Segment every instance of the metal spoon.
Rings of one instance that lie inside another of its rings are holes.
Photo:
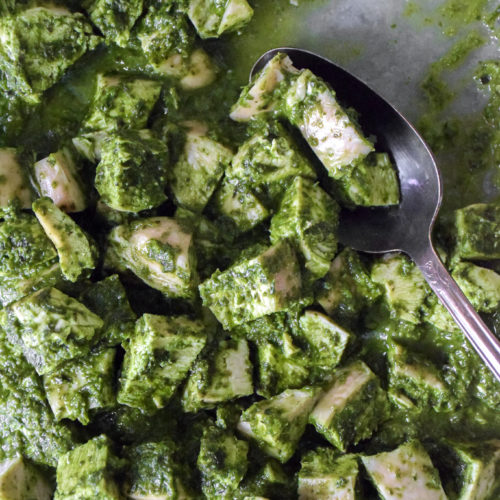
[[[401,191],[401,202],[397,207],[381,208],[359,208],[353,211],[345,210],[341,213],[339,232],[340,242],[362,252],[377,253],[401,251],[409,255],[419,268],[426,280],[480,356],[500,382],[500,343],[488,328],[443,265],[432,244],[431,234],[442,199],[442,188],[440,176],[433,154],[412,125],[390,104],[363,82],[348,72],[325,58],[305,50],[294,48],[277,48],[264,53],[254,65],[251,71],[251,78],[265,66],[278,52],[287,54],[298,69],[307,68],[330,84],[334,88],[338,98],[359,112],[364,131],[377,137],[377,145],[380,150],[390,152],[398,169]]]

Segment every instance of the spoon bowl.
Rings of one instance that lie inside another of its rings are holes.
[[[270,50],[260,57],[251,70],[251,80],[277,53],[286,53],[297,69],[308,69],[328,83],[335,91],[338,100],[345,106],[353,107],[359,114],[359,120],[365,134],[375,136],[378,150],[388,152],[396,165],[400,184],[401,198],[400,204],[392,207],[370,208],[360,207],[353,210],[342,209],[340,216],[339,238],[342,243],[359,251],[374,253],[401,251],[410,256],[422,272],[426,280],[462,330],[478,353],[500,382],[500,343],[484,323],[447,271],[433,248],[431,234],[442,200],[442,185],[439,171],[432,152],[412,125],[388,102],[362,81],[341,67],[318,55],[302,49],[285,47]]]
[[[377,149],[389,152],[397,166],[401,193],[401,204],[395,207],[383,208],[370,208],[360,207],[354,210],[343,210],[340,217],[339,238],[342,243],[360,251],[379,253],[398,250],[410,253],[416,251],[425,242],[431,231],[442,200],[442,192],[440,175],[431,151],[411,124],[389,103],[362,81],[339,66],[320,56],[311,52],[294,48],[278,48],[266,52],[254,65],[251,72],[251,78],[257,73],[278,53],[286,53],[298,69],[308,69],[331,85],[341,103],[355,109],[359,114],[359,120],[365,134],[377,137]]]

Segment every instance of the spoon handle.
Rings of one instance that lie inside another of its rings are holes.
[[[416,255],[411,256],[423,274],[426,280],[456,322],[460,327],[474,348],[500,382],[500,342],[485,324],[449,273],[436,253],[430,240],[429,244]]]

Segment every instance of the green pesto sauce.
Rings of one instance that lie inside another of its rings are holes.
[[[487,0],[446,0],[438,6],[434,7],[429,7],[423,2],[413,1],[407,2],[403,15],[417,21],[421,25],[437,25],[444,35],[453,37],[462,32],[467,25],[482,23],[494,32],[498,30],[498,21],[499,9],[494,3]],[[433,4],[440,2],[429,2]]]
[[[449,84],[450,80],[457,80],[456,76],[462,65],[467,64],[476,51],[485,45],[490,37],[498,36],[499,8],[492,9],[491,4],[484,0],[448,0],[423,21],[438,26],[446,36],[454,36],[454,43],[443,56],[431,64],[421,83],[421,88],[426,99],[426,106],[417,123],[418,128],[437,156],[444,183],[445,194],[441,211],[441,220],[446,222],[448,214],[455,209],[468,204],[487,201],[495,202],[500,200],[500,174],[498,167],[500,156],[498,125],[500,118],[500,102],[498,88],[500,78],[497,60],[482,61],[476,68],[460,78],[458,84]],[[450,111],[456,99],[473,78],[487,99],[484,109],[466,114],[458,115]],[[407,7],[405,15],[421,20],[422,12],[415,3],[414,8]]]
[[[490,8],[494,3],[484,0],[447,0],[438,10],[441,24],[444,26],[444,32],[451,36],[455,35],[464,25],[476,22],[483,22],[493,29],[495,24],[495,20],[498,15],[498,7]]]
[[[474,30],[460,38],[442,58],[432,64],[421,85],[428,101],[428,108],[421,116],[418,126],[435,152],[448,161],[440,161],[446,191],[443,214],[445,219],[450,210],[474,202],[500,200],[500,135],[500,62],[487,60],[476,70],[476,83],[490,95],[484,111],[466,116],[448,118],[444,113],[457,94],[446,85],[447,74],[461,65],[471,53],[485,42],[484,35]],[[187,93],[178,92],[174,87],[166,90],[153,112],[152,127],[161,128],[168,120],[177,121],[202,117],[212,131],[229,143],[241,143],[245,135],[245,127],[230,121],[228,115],[230,107],[238,97],[240,85],[246,83],[251,66],[261,53],[272,47],[286,44],[291,39],[298,19],[317,7],[325,4],[326,0],[301,1],[298,7],[291,6],[289,0],[255,0],[252,4],[255,10],[255,17],[241,33],[229,35],[220,40],[205,42],[204,47],[215,59],[220,68],[218,80],[207,88]],[[59,145],[76,134],[91,102],[96,74],[115,71],[153,79],[157,77],[141,53],[130,49],[100,45],[95,51],[86,55],[67,72],[63,79],[46,93],[40,106],[32,109],[8,95],[0,100],[0,145],[24,146],[42,155],[55,151]],[[498,436],[500,421],[497,411],[472,406],[454,414],[452,418],[444,418],[431,409],[403,409],[382,427],[371,445],[374,451],[392,445],[396,446],[409,437],[438,439],[443,436],[461,435],[472,440]],[[373,319],[374,329],[364,333],[361,339],[364,345],[361,356],[377,372],[383,373],[389,332],[397,330],[405,340],[438,364],[444,363],[444,357],[463,356],[462,371],[463,380],[471,380],[477,368],[476,359],[463,353],[460,341],[453,337],[439,338],[439,333],[430,328],[414,339],[409,328],[391,323],[391,319],[378,313]],[[461,26],[480,21],[494,27],[493,14],[486,10],[487,0],[449,0],[431,17],[426,17],[426,23],[436,23],[450,36],[456,34]],[[122,407],[109,417],[113,419],[112,431],[120,433],[122,438],[129,432],[136,436],[154,420]],[[171,271],[176,255],[176,250],[163,244],[146,248],[147,256],[158,258],[164,272]],[[106,330],[121,330],[110,320],[117,311],[106,311]],[[417,3],[407,3],[406,15],[417,15],[421,9]],[[457,395],[467,401],[466,382],[456,387]],[[124,329],[130,329],[134,314],[125,310]],[[281,268],[281,259],[265,263],[270,271]],[[163,299],[157,299],[162,314],[166,314]],[[149,289],[143,300],[155,297]],[[485,196],[484,183],[488,181],[488,190]],[[122,338],[122,331],[117,331],[114,336]],[[110,422],[100,422],[101,430]],[[363,300],[371,292],[363,291]],[[32,260],[44,260],[37,255]],[[353,291],[353,301],[359,300]]]
[[[301,0],[297,2],[297,6],[292,6],[290,0],[256,0],[252,3],[254,10],[254,16],[247,27],[237,36],[232,36],[229,43],[219,42],[226,58],[234,74],[238,84],[245,85],[248,81],[248,75],[253,64],[265,51],[276,47],[285,46],[295,39],[294,33],[297,28],[297,23],[306,18],[312,12],[328,3],[328,0]]]
[[[431,64],[427,75],[424,79],[421,85],[429,101],[430,106],[432,110],[439,111],[443,109],[455,97],[455,93],[450,89],[448,84],[443,79],[443,74],[458,67],[467,57],[473,50],[481,46],[485,43],[485,38],[476,31],[472,31],[456,43],[451,48],[442,58]]]

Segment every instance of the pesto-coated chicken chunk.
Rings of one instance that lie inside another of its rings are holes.
[[[115,373],[114,366],[116,350],[112,348],[97,348],[85,356],[68,361],[52,372],[44,375],[44,385],[49,404],[57,420],[66,418],[79,421],[85,425],[89,423],[93,413],[101,409],[108,409],[114,406],[116,402],[114,387],[114,379]]]
[[[298,176],[308,179],[315,180],[317,175],[309,161],[294,142],[291,136],[281,124],[272,122],[258,127],[254,134],[239,147],[226,173],[227,177],[240,184],[250,191],[270,210],[277,210],[287,189]]]
[[[0,303],[5,306],[35,291],[45,287],[55,285],[62,277],[57,251],[41,226],[35,216],[23,213],[11,212],[0,224]]]
[[[145,314],[137,321],[134,335],[126,347],[126,353],[122,370],[120,389],[118,395],[118,401],[122,404],[147,410],[151,410],[164,407],[173,395],[177,388],[184,379],[206,342],[205,327],[201,322],[191,320],[184,316],[172,317]]]
[[[254,258],[237,264],[223,272],[216,271],[210,278],[200,285],[200,292],[205,306],[212,310],[217,319],[226,327],[231,327],[271,313],[288,309],[301,295],[301,281],[299,267],[294,253],[288,243],[281,242]]]
[[[361,361],[356,361],[349,365],[336,371],[332,381],[314,408],[310,416],[310,421],[323,436],[332,444],[342,451],[346,451],[349,446],[371,436],[385,416],[386,410],[386,398],[385,391],[381,388],[378,377]]]
[[[183,207],[197,213],[202,212],[212,195],[231,160],[233,155],[228,148],[192,127],[186,134],[184,148],[180,158],[170,173],[172,191],[178,204]]]
[[[57,82],[68,68],[89,50],[94,48],[99,42],[99,38],[93,35],[91,25],[82,13],[73,13],[64,7],[49,5],[37,6],[21,11],[17,14],[0,18],[0,71],[5,72],[9,89],[29,102],[38,102],[42,93]]]
[[[9,342],[3,330],[0,327],[0,420],[2,424],[0,428],[0,461],[22,455],[32,463],[37,465],[55,467],[59,456],[72,448],[75,444],[71,430],[63,423],[56,420],[50,407],[41,381],[33,367],[28,362],[20,350]]]
[[[454,233],[455,243],[455,253],[460,258],[474,260],[491,260],[500,258],[500,204],[496,203],[478,203],[456,210],[455,215]]]
[[[495,439],[479,443],[473,442],[463,442],[461,436],[451,439],[446,439],[437,447],[436,451],[439,455],[439,461],[443,475],[443,486],[448,498],[484,500],[492,498],[500,485],[500,479],[497,472],[500,462],[500,441]],[[430,453],[434,458],[434,453]]]
[[[409,258],[404,255],[395,255],[389,254],[374,264],[371,274],[371,279],[376,283],[382,285],[386,301],[394,316],[410,322],[418,324],[421,319],[421,310],[425,300],[429,294],[430,290],[422,274],[416,266]]]
[[[151,217],[118,226],[111,231],[108,238],[109,245],[106,257],[106,266],[119,271],[128,269],[153,288],[158,290],[170,297],[176,297],[193,298],[196,280],[196,261],[194,253],[192,232],[181,223],[172,218],[164,217]]]
[[[188,0],[188,5],[187,12],[191,21],[202,38],[211,38],[218,37],[226,32],[235,31],[250,21],[253,15],[253,10],[246,0],[225,0],[221,1],[213,0]]]
[[[49,500],[52,498],[53,490],[48,480],[44,477],[44,473],[36,468],[21,456],[18,456],[0,461],[0,499],[5,500]]]
[[[118,275],[111,275],[103,280],[93,283],[80,294],[79,299],[87,308],[99,316],[104,321],[103,332],[101,342],[108,346],[115,346],[121,344],[132,336],[135,327],[136,315],[130,305],[125,287],[121,282]]]
[[[315,299],[327,313],[342,324],[351,322],[370,304],[374,302],[381,293],[378,284],[373,281],[359,254],[349,248],[345,248],[333,260],[327,273],[322,280],[317,283]]]
[[[146,131],[123,131],[109,134],[102,145],[101,158],[96,170],[95,186],[100,195],[103,202],[114,210],[129,212],[138,212],[160,206],[167,198],[165,192],[167,180],[168,150],[165,144],[152,136]]]
[[[29,208],[31,204],[32,194],[27,173],[19,158],[15,148],[0,148],[0,209],[6,207],[11,203],[15,201],[19,202],[22,208]]]
[[[446,404],[450,398],[449,390],[438,368],[422,356],[416,353],[410,352],[401,345],[395,342],[390,345],[388,352],[388,374],[390,387],[400,391],[412,401],[423,406],[432,406],[439,410],[446,407]]]
[[[335,255],[337,248],[336,232],[338,223],[338,205],[320,186],[300,177],[296,177],[285,194],[278,211],[271,220],[270,233],[272,243],[276,243],[284,239],[288,239],[302,258],[307,269],[315,279],[323,277],[329,270],[330,262]]]
[[[243,412],[238,425],[238,429],[241,434],[255,442],[264,452],[282,462],[286,462],[291,458],[306,427],[310,413],[318,399],[319,389],[310,387],[305,387],[301,389],[287,390],[276,396],[255,403]]]
[[[142,129],[146,127],[149,116],[161,93],[161,82],[154,80],[132,77],[125,75],[113,74],[109,75],[103,74],[97,74],[95,93],[87,116],[82,125],[82,132],[104,131],[110,131],[125,128]]]
[[[99,29],[109,43],[114,43],[120,46],[125,46],[130,36],[130,32],[136,21],[142,13],[143,4],[143,0],[84,0],[83,3],[92,21]]]
[[[253,394],[252,367],[249,357],[249,350],[246,340],[227,340],[221,342],[213,352],[209,350],[205,357],[197,362],[193,367],[183,393],[183,406],[186,411],[197,411],[202,408],[212,408],[220,403]]]
[[[87,354],[98,341],[100,337],[103,321],[78,301],[55,288],[44,288],[25,297],[11,304],[0,313],[0,325],[5,331],[10,341],[22,350],[26,358],[35,368],[38,374],[43,375],[51,372],[67,361]]]
[[[362,457],[363,464],[370,478],[381,496],[387,500],[406,499],[416,499],[425,498],[429,500],[447,500],[442,487],[438,472],[434,467],[425,449],[419,441],[413,440],[404,444],[392,451],[380,453],[376,455]]]
[[[94,242],[91,237],[87,234],[75,223],[71,217],[58,208],[51,199],[46,197],[37,199],[33,204],[33,210],[37,218],[57,250],[61,271],[66,279],[73,282],[77,281],[81,277],[89,274],[95,269],[98,251]]]
[[[293,125],[297,126],[308,143],[326,168],[329,176],[336,180],[340,180],[351,173],[355,165],[364,159],[374,148],[372,142],[365,138],[359,127],[349,116],[337,101],[335,92],[321,79],[306,69],[301,72],[299,76],[292,79],[283,101],[283,112]]]
[[[372,153],[355,165],[351,173],[343,178],[337,185],[344,203],[348,205],[371,206],[380,206],[397,205],[400,200],[400,191],[397,172],[387,153]]]
[[[282,53],[273,57],[256,76],[254,80],[247,86],[242,91],[236,103],[232,106],[230,116],[234,120],[240,122],[247,122],[260,116],[265,116],[279,107],[282,88],[286,88],[290,80],[300,73],[294,66],[289,57]]]
[[[114,453],[111,441],[103,434],[77,447],[60,458],[57,467],[57,487],[54,498],[56,500],[92,500],[98,498],[104,500],[121,500],[121,496],[118,483],[115,476],[121,465],[119,460]]]
[[[301,468],[298,475],[298,495],[300,500],[331,500],[329,499],[355,500],[359,498],[357,485],[359,473],[359,466],[355,455],[351,454],[342,455],[337,451],[332,448],[317,448],[306,453],[301,460]]]
[[[156,442],[145,442],[133,445],[126,449],[125,454],[131,466],[126,475],[124,490],[128,498],[139,500],[156,499],[174,499],[191,498],[191,492],[186,484],[188,478],[183,466],[177,461],[174,455],[176,449],[172,442],[167,440]]]
[[[202,489],[206,497],[212,500],[233,498],[247,470],[247,464],[248,442],[236,438],[232,433],[210,426],[204,432],[201,441],[197,464],[201,473]]]
[[[139,22],[134,30],[143,52],[149,62],[158,68],[164,63],[172,57],[177,56],[184,60],[188,60],[193,49],[194,41],[194,30],[190,28],[188,19],[176,4],[178,2],[165,1],[160,2],[152,2]]]
[[[248,232],[270,217],[270,212],[262,202],[253,193],[250,188],[246,186],[238,180],[233,178],[225,177],[214,195],[214,203],[216,211],[220,218],[229,222],[236,232]]]
[[[79,212],[87,208],[88,202],[85,188],[82,181],[77,168],[77,163],[73,154],[69,149],[64,148],[35,163],[33,169],[35,185],[41,197],[50,197],[57,207],[66,212]]]
[[[500,275],[491,269],[475,265],[471,263],[460,263],[453,268],[452,276],[475,308],[480,311],[489,313],[493,313],[500,310]]]

